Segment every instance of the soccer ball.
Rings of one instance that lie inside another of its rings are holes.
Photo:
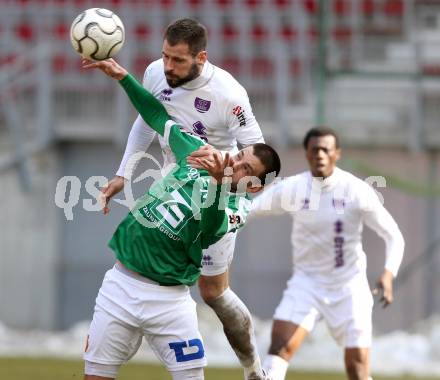
[[[91,8],[84,11],[76,17],[71,26],[70,33],[71,41],[73,48],[85,58],[92,60],[103,60],[113,57],[121,48],[124,42],[125,34],[123,23],[117,15],[109,10],[101,8]]]

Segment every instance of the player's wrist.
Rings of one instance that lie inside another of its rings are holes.
[[[127,76],[128,78],[128,74],[129,74],[127,70],[123,69],[114,77],[119,81],[120,81],[124,80]]]

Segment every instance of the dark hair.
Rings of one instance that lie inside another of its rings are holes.
[[[165,32],[164,37],[171,46],[174,46],[180,43],[185,43],[188,45],[190,53],[195,57],[200,52],[206,49],[207,41],[207,30],[202,24],[195,20],[187,18],[183,18],[175,21],[167,27]]]
[[[314,137],[333,136],[335,140],[335,145],[337,149],[340,147],[340,143],[339,138],[335,131],[328,127],[323,126],[319,127],[315,127],[309,130],[306,134],[303,141],[303,146],[306,151],[308,147],[309,140]]]
[[[265,185],[267,175],[271,173],[275,173],[275,177],[278,176],[281,168],[281,164],[279,156],[277,152],[273,148],[266,144],[262,143],[257,143],[252,145],[253,147],[253,154],[258,157],[261,162],[265,168],[264,172],[258,176],[263,186]]]

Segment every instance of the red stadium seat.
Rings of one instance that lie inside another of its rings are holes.
[[[440,76],[440,65],[432,64],[430,65],[424,65],[422,68],[422,72],[424,75],[435,76]]]
[[[276,7],[281,9],[282,10],[287,7],[291,4],[291,0],[274,0]]]
[[[253,40],[259,42],[260,42],[266,39],[267,38],[269,33],[267,29],[261,24],[254,24],[251,28],[251,29],[250,33]]]
[[[28,43],[32,42],[35,38],[36,36],[36,32],[32,25],[26,22],[23,22],[15,26],[15,33],[18,38],[23,41]]]
[[[56,6],[63,7],[66,5],[67,1],[68,0],[53,0],[53,4]]]
[[[233,1],[234,0],[216,0],[216,3],[218,7],[222,8],[226,8],[232,5]]]
[[[297,29],[293,27],[290,25],[285,25],[280,28],[279,33],[280,37],[286,42],[291,42],[297,39],[298,33]]]
[[[175,5],[175,1],[173,0],[160,0],[159,3],[162,8],[168,9]]]
[[[223,40],[230,41],[236,38],[239,34],[239,30],[233,25],[228,23],[228,24],[223,25],[221,32]]]
[[[364,15],[370,17],[375,13],[375,5],[376,5],[374,0],[363,0],[361,6],[361,10]]]
[[[201,6],[202,4],[203,6],[203,0],[187,0],[188,5],[192,8],[195,9]]]
[[[403,16],[404,10],[404,4],[403,0],[387,0],[385,3],[383,8],[384,12],[387,16],[394,17],[399,17]]]
[[[245,0],[244,2],[247,7],[253,9],[257,7],[261,4],[261,0]]]
[[[52,69],[55,73],[59,73],[68,71],[69,67],[69,62],[65,55],[59,54],[55,55],[52,59]]]
[[[317,0],[303,0],[303,5],[306,12],[312,15],[315,15],[318,11],[318,5]]]
[[[301,62],[299,58],[291,58],[289,62],[289,72],[291,75],[296,77],[300,75],[301,73]]]
[[[311,25],[308,29],[307,33],[310,40],[315,41],[317,40],[319,36],[319,32],[317,28],[318,27],[312,26]]]
[[[3,66],[10,65],[14,64],[18,56],[18,55],[14,53],[10,53],[3,56],[0,56],[0,67]]]
[[[68,39],[69,35],[70,27],[64,23],[63,22],[59,22],[53,26],[53,31],[52,29],[53,34],[57,40],[62,40],[64,41]]]
[[[333,0],[333,11],[337,16],[342,17],[346,16],[350,13],[351,7],[351,2],[348,0]]]
[[[232,56],[230,57],[226,57],[221,61],[220,66],[222,68],[234,75],[239,75],[241,71],[241,62],[239,57]]]
[[[274,67],[273,62],[269,58],[263,57],[254,57],[256,58],[252,58],[250,62],[251,74],[257,77],[266,77],[272,75],[274,71]]]
[[[332,31],[332,34],[333,38],[339,42],[346,43],[352,37],[353,33],[350,27],[344,26],[337,26],[339,27],[335,27]]]
[[[84,8],[86,1],[87,0],[74,0],[74,2],[75,6],[79,9],[77,10],[82,10]]]
[[[135,73],[142,75],[144,72],[146,68],[154,59],[150,57],[144,55],[140,55],[135,57],[134,58],[132,64],[133,69]]]
[[[124,3],[123,0],[110,0],[110,7],[113,7],[118,8]]]
[[[143,42],[145,42],[145,39],[149,37],[151,34],[151,30],[149,26],[144,23],[140,23],[136,25],[134,31],[135,38],[142,41]]]

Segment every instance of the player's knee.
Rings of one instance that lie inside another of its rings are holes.
[[[185,369],[187,370],[177,371],[170,371],[173,380],[203,380],[204,378],[204,373],[203,368],[199,367],[200,368]]]
[[[205,303],[209,304],[208,305],[221,296],[228,287],[228,285],[214,279],[214,277],[201,277],[198,284],[199,286],[200,294]]]
[[[95,379],[100,377],[108,379],[115,379],[117,375],[120,365],[112,365],[96,363],[85,360],[85,364],[84,369],[85,379]]]

